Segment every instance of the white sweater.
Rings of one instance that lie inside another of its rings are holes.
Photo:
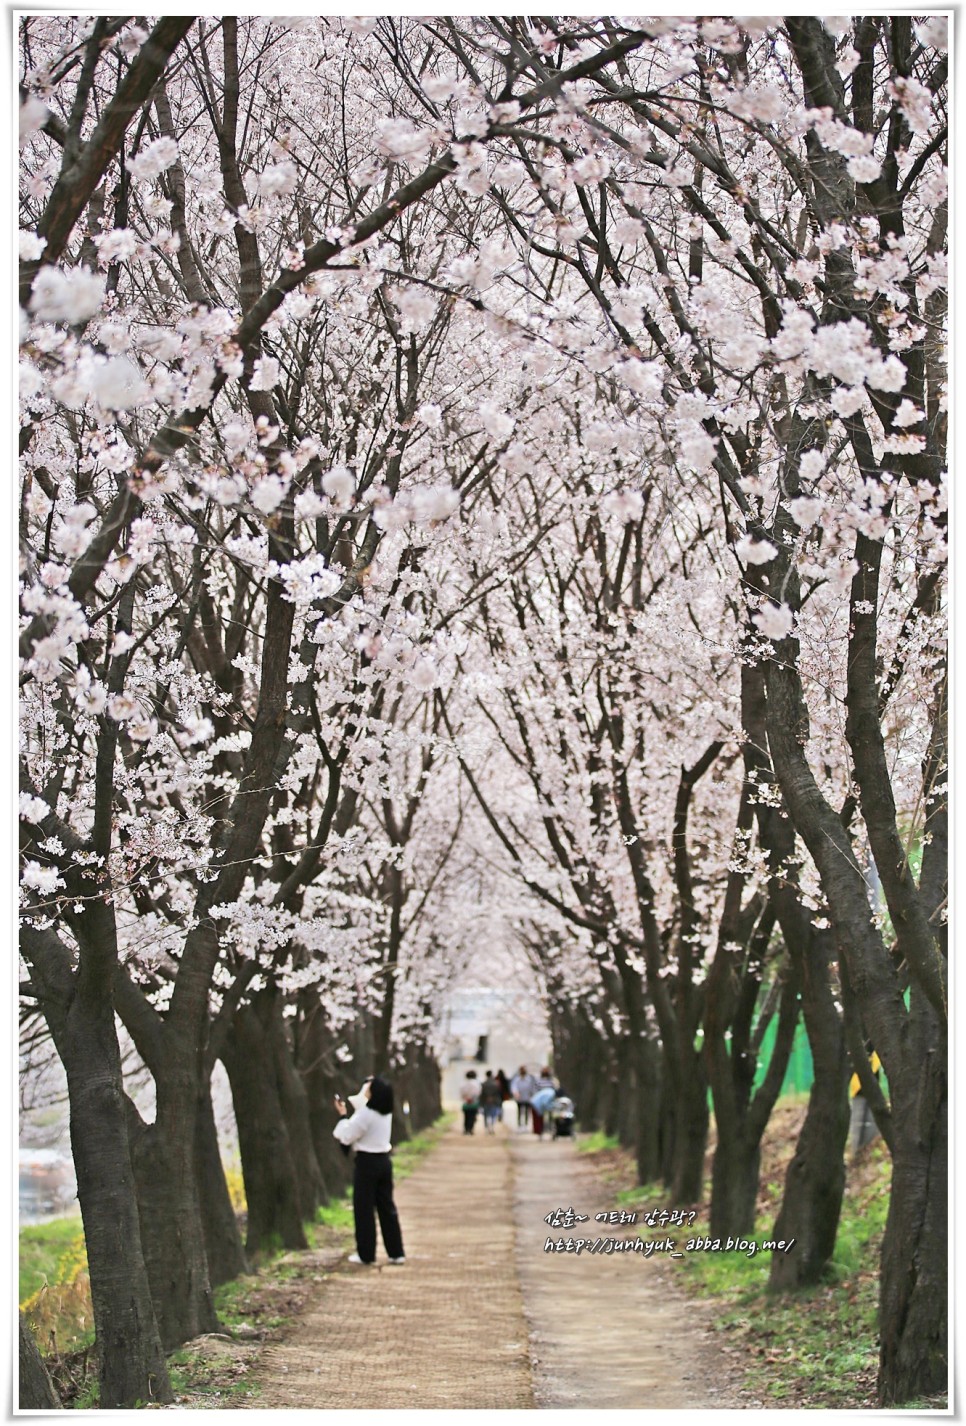
[[[380,1114],[366,1106],[355,1111],[351,1117],[340,1119],[336,1124],[333,1131],[335,1137],[343,1144],[349,1146],[354,1145],[358,1151],[374,1153],[391,1153],[391,1132],[392,1116],[388,1114]]]

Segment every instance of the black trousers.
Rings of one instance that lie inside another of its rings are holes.
[[[357,1252],[363,1262],[370,1263],[376,1259],[376,1228],[375,1219],[377,1214],[387,1255],[391,1258],[402,1258],[404,1254],[400,1225],[393,1197],[393,1178],[390,1154],[356,1152],[355,1159],[353,1193],[353,1209]]]

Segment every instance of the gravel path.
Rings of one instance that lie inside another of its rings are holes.
[[[261,1389],[251,1404],[259,1409],[575,1408],[696,1409],[744,1406],[729,1379],[728,1358],[710,1341],[707,1312],[678,1293],[664,1264],[635,1252],[600,1255],[544,1252],[545,1238],[628,1231],[594,1224],[594,1213],[613,1208],[592,1164],[577,1154],[572,1140],[537,1140],[501,1125],[492,1137],[478,1128],[469,1138],[456,1126],[396,1191],[408,1262],[400,1268],[387,1265],[381,1243],[374,1268],[337,1263],[289,1336],[265,1350],[254,1375]],[[572,1207],[591,1220],[573,1229],[551,1229],[542,1220],[554,1209]]]

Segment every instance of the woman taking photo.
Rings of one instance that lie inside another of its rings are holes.
[[[389,1262],[400,1266],[405,1260],[399,1219],[393,1198],[393,1180],[391,1158],[391,1130],[393,1103],[393,1089],[386,1080],[376,1077],[367,1080],[359,1094],[349,1098],[355,1113],[339,1120],[332,1133],[344,1147],[355,1147],[353,1191],[353,1210],[357,1252],[349,1257],[349,1263],[372,1265],[377,1251],[375,1218],[377,1214]],[[340,1115],[346,1116],[348,1108],[340,1096],[335,1096],[335,1106]]]

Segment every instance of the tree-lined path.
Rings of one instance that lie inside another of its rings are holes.
[[[402,1270],[387,1265],[381,1244],[375,1268],[353,1268],[342,1259],[289,1335],[266,1352],[255,1378],[260,1389],[251,1404],[259,1409],[325,1406],[346,1409],[414,1408],[723,1407],[740,1404],[728,1387],[728,1361],[706,1338],[701,1310],[677,1297],[658,1262],[635,1253],[607,1257],[543,1253],[548,1228],[542,1220],[553,1208],[574,1206],[591,1213],[612,1207],[592,1165],[577,1156],[572,1141],[539,1141],[500,1126],[496,1135],[465,1137],[457,1125],[396,1192],[408,1259]]]
[[[948,1387],[947,18],[934,16],[23,16],[19,19],[20,992],[24,1078],[54,1059],[66,1084],[103,1409],[174,1400],[169,1354],[220,1329],[216,1293],[271,1247],[303,1252],[306,1225],[347,1186],[332,1098],[385,1073],[414,1134],[439,1117],[439,1061],[489,1053],[501,995],[515,976],[532,987],[546,1021],[546,1051],[515,1043],[520,1062],[547,1065],[576,1098],[580,1130],[614,1135],[632,1155],[636,1182],[677,1210],[702,1200],[714,1122],[707,1229],[715,1239],[754,1231],[764,1145],[796,1040],[807,1039],[814,1085],[765,1230],[796,1247],[770,1261],[768,1287],[793,1315],[803,1290],[819,1301],[851,1236],[843,1229],[852,1074],[889,1155],[888,1211],[857,1272],[875,1275],[876,1403],[883,1408],[939,1398]],[[411,1212],[414,1260],[405,1282],[338,1280],[348,1307],[449,1297],[441,1330],[416,1349],[435,1362],[460,1311],[477,1325],[508,1209],[462,1259],[464,1223],[485,1195],[474,1175],[533,1148],[447,1142],[434,1168],[469,1161],[447,1212]],[[225,1072],[248,1206],[242,1242],[222,1161],[211,1088]],[[479,991],[479,1025],[453,1013],[456,989]],[[655,1336],[635,1306],[614,1335]],[[483,1273],[466,1304],[450,1295],[470,1270]],[[450,1381],[476,1369],[458,1342]]]

